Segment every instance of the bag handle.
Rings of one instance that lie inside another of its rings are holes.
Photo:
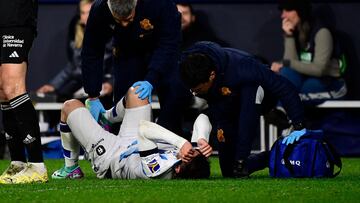
[[[339,171],[338,171],[331,176],[331,177],[335,177],[340,174],[340,173],[342,169],[342,162],[340,156],[333,146],[330,143],[323,139],[323,142],[321,143],[325,148],[326,149],[325,152],[329,160],[335,165],[339,168]],[[331,150],[330,151],[330,154],[329,151],[327,149]],[[327,146],[324,146],[325,145]]]
[[[293,167],[290,162],[289,159],[289,158],[295,147],[295,144],[290,144],[286,146],[283,156],[284,163],[286,168],[288,169],[292,176],[294,176],[294,171]]]
[[[328,158],[328,160],[333,161],[331,162],[339,168],[339,169],[340,170],[331,176],[331,177],[335,177],[340,174],[342,167],[342,162],[340,156],[332,145],[324,138],[324,134],[323,130],[308,130],[306,135],[302,136],[305,138],[309,138],[318,139],[325,148],[326,149],[325,152]],[[329,147],[324,146],[325,144]],[[327,150],[328,148],[330,151],[330,152]]]

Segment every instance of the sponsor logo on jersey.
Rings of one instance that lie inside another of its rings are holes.
[[[96,150],[97,155],[99,156],[103,155],[106,151],[103,145],[101,145],[97,147]]]
[[[160,168],[160,166],[156,159],[154,159],[150,161],[147,165],[150,171],[153,173],[157,172]]]

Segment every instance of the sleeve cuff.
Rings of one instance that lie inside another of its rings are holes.
[[[301,130],[305,128],[302,122],[298,122],[300,123],[294,123],[292,124],[295,131],[296,130]]]

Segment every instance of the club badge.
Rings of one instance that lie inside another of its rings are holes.
[[[151,23],[149,19],[142,19],[144,20],[140,21],[140,24],[141,28],[147,31],[154,29],[154,27]]]
[[[223,142],[224,143],[225,142],[224,131],[222,129],[218,129],[217,132],[217,138],[219,142]]]
[[[221,95],[226,96],[232,95],[231,94],[232,92],[231,91],[228,87],[223,87],[220,89]]]

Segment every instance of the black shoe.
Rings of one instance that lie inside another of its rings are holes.
[[[250,174],[249,175],[249,171],[245,160],[237,160],[234,165],[233,172],[233,173],[234,178],[248,178]]]

